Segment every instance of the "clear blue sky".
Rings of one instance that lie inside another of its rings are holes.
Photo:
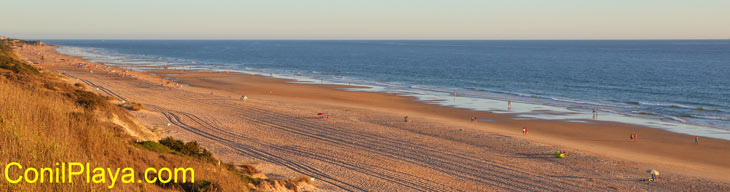
[[[0,0],[0,35],[29,39],[63,38],[78,39],[685,39],[730,38],[730,0],[219,0],[213,1],[189,0]]]

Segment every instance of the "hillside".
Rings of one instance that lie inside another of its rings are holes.
[[[58,74],[46,73],[18,59],[11,50],[10,40],[2,40],[0,44],[0,163],[3,176],[7,175],[0,183],[0,191],[97,191],[110,188],[123,191],[247,191],[253,187],[249,183],[256,180],[243,175],[226,165],[222,165],[206,151],[193,142],[184,143],[167,137],[162,144],[155,141],[142,142],[141,138],[154,138],[144,127],[140,126],[124,108],[109,102],[109,98],[85,90],[82,84],[71,85],[63,81]],[[152,176],[147,177],[153,182],[143,180],[146,168],[154,168],[163,172],[161,168],[193,168],[195,183],[163,183],[159,180],[171,179],[164,172],[156,182]],[[69,167],[74,162],[87,166],[92,178],[83,174],[72,177],[67,181],[69,171],[63,168],[81,169],[81,166]],[[94,168],[102,168],[113,173],[103,175],[101,171]],[[146,133],[145,137],[131,137],[136,133]],[[122,183],[125,179],[133,183]],[[92,182],[87,182],[87,178],[91,178]]]

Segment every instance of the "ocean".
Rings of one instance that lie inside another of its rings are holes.
[[[598,108],[600,115],[598,120],[616,121],[643,125],[683,133],[730,140],[730,40],[577,40],[513,41],[486,40],[482,41],[356,40],[326,40],[310,41],[288,40],[43,40],[48,43],[61,46],[59,52],[119,66],[140,69],[165,65],[189,69],[224,70],[275,76],[319,83],[364,85],[371,88],[352,90],[365,91],[393,92],[416,97],[424,101],[436,104],[502,113],[513,113],[523,119],[554,119],[580,122],[592,118],[592,108]],[[506,108],[508,99],[515,102],[511,111]],[[537,109],[563,113],[534,113]]]

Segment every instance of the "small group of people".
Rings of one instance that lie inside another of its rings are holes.
[[[321,112],[317,113],[317,119],[329,119],[329,114],[327,113],[326,113]]]
[[[650,182],[655,182],[657,179],[657,177],[660,173],[656,170],[651,169],[646,171],[651,174],[650,175],[651,177],[647,180]]]
[[[476,116],[472,115],[470,120],[471,120],[472,123],[477,123],[478,122],[478,118]]]
[[[634,132],[630,134],[630,141],[638,141],[638,133]],[[695,144],[699,144],[699,136],[695,136],[694,139]]]

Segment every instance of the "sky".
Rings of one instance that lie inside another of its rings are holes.
[[[730,0],[209,0],[45,0],[0,0],[0,35],[25,39],[489,39],[726,39],[730,38]]]

